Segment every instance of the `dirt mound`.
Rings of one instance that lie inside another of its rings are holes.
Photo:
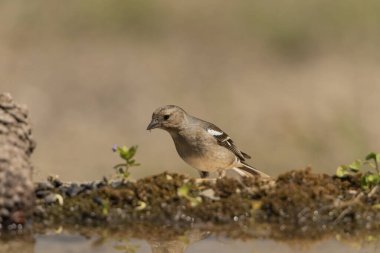
[[[166,173],[142,179],[135,182],[122,180],[81,183],[63,183],[56,179],[37,184],[36,193],[38,206],[34,216],[34,221],[47,227],[61,225],[100,226],[115,229],[121,229],[138,224],[148,224],[158,226],[171,226],[186,229],[196,226],[211,230],[228,232],[236,236],[255,236],[259,227],[265,227],[265,236],[286,238],[292,236],[316,238],[331,232],[357,233],[361,231],[371,232],[380,230],[380,210],[378,206],[380,199],[378,187],[368,190],[363,190],[360,185],[360,175],[343,179],[323,174],[313,174],[310,169],[298,171],[292,171],[279,176],[276,180],[263,180],[259,178],[245,178],[240,181],[230,178],[225,178],[214,181],[198,181],[181,175]]]

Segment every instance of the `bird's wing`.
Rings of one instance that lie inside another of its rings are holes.
[[[218,144],[228,149],[234,153],[242,162],[246,159],[250,159],[251,157],[247,154],[241,151],[234,145],[233,141],[229,136],[229,135],[216,126],[210,123],[209,124],[206,128],[206,131],[213,136],[217,140]]]

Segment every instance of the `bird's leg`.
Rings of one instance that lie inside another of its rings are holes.
[[[199,171],[200,177],[203,179],[208,177],[209,176],[209,172],[205,171]]]
[[[221,178],[225,177],[226,173],[226,170],[219,170],[218,173],[218,179],[222,179]]]
[[[216,180],[215,178],[208,178],[210,174],[209,172],[205,171],[199,171],[199,173],[201,178],[199,178],[195,179],[195,182],[199,184],[205,182],[212,182]]]

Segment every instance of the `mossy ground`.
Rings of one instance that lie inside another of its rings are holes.
[[[120,180],[110,182],[102,181],[83,184],[71,183],[63,183],[57,180],[36,184],[37,207],[33,217],[34,226],[39,229],[47,229],[62,226],[79,231],[83,228],[90,228],[94,231],[107,230],[115,233],[128,231],[137,237],[171,234],[196,228],[217,233],[221,233],[231,237],[267,237],[284,239],[291,238],[320,238],[332,233],[349,235],[366,234],[370,235],[380,230],[380,198],[379,189],[363,190],[360,185],[360,175],[343,179],[323,174],[312,173],[310,169],[298,171],[291,171],[280,176],[274,180],[263,180],[259,178],[244,178],[240,180],[225,178],[214,181],[198,181],[178,174],[164,173],[136,181]]]

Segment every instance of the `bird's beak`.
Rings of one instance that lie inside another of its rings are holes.
[[[150,129],[158,128],[160,124],[159,125],[158,119],[152,119],[147,128],[147,130],[152,130]]]

